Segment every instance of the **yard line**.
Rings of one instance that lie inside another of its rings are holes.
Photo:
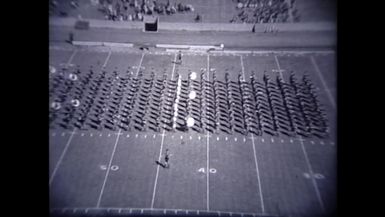
[[[114,156],[118,141],[120,137],[121,133],[121,129],[119,129],[117,137],[112,154],[111,158],[110,159],[109,165],[106,172],[105,178],[103,182],[102,188],[98,199],[97,206],[95,207],[99,207],[100,205],[102,195],[104,191],[105,186],[108,176],[112,162]],[[111,53],[111,49],[109,53],[109,54],[106,59],[103,65],[103,67],[105,67],[109,60]],[[109,135],[110,137],[110,134]]]
[[[69,65],[72,61],[77,52],[77,48],[72,54],[67,62],[67,65]]]
[[[105,186],[110,170],[111,166],[114,156],[116,149],[121,133],[121,129],[119,129],[119,132],[116,139],[112,153],[110,159],[107,169],[105,177],[103,183],[101,191],[99,195],[98,201],[97,202],[97,206],[95,207],[99,207],[100,205],[101,200],[104,190]]]
[[[74,133],[75,135],[76,129],[75,127],[74,129],[71,134],[71,135],[68,140],[66,145],[56,165],[52,174],[51,175],[49,182],[49,186],[50,186],[55,176],[59,166],[61,163],[62,159],[63,159],[66,152],[68,148],[70,143],[72,140]],[[77,52],[77,48],[72,54],[67,62],[67,65],[69,65],[72,61]]]
[[[319,202],[321,208],[323,212],[325,211],[323,201],[321,197],[320,192],[319,192],[317,183],[313,175],[313,171],[309,160],[308,157],[306,150],[304,146],[303,141],[304,140],[300,139],[301,147],[304,154],[305,158],[308,168],[309,171],[311,175],[311,179],[316,193],[317,198]],[[302,138],[301,135],[300,138]]]
[[[207,210],[210,210],[209,201],[209,138],[210,136],[208,131],[207,134],[207,147],[206,151],[207,157],[207,166],[206,170],[207,178],[206,198],[207,204]],[[210,74],[209,65],[209,54],[207,54],[207,81],[209,81],[209,72]]]
[[[74,128],[74,129],[71,133],[71,135],[68,140],[64,149],[58,161],[50,178],[49,182],[49,186],[51,185],[54,178],[58,169],[58,168],[62,161],[66,152],[67,152],[68,146],[69,148],[70,142],[71,142],[76,130],[76,128]]]
[[[209,70],[210,72],[209,67],[209,54],[207,54],[207,79],[209,82]]]
[[[152,197],[151,208],[152,210],[154,207],[154,203],[156,192],[158,176],[159,176],[159,167],[158,165],[157,170],[154,185],[153,193]],[[162,135],[162,137],[160,150],[158,160],[159,162],[161,159],[161,158],[163,147],[165,132],[165,130],[163,130],[161,137]],[[175,69],[176,54],[175,53],[175,58],[173,64],[172,74],[171,79],[173,79],[173,76]]]
[[[314,67],[317,72],[317,73],[320,78],[321,82],[324,87],[324,88],[327,93],[329,99],[334,109],[336,109],[335,101],[334,98],[331,93],[330,90],[327,85],[317,64],[313,56],[310,56],[311,61]]]
[[[313,172],[312,167],[308,158],[308,156],[304,146],[303,140],[302,136],[299,136],[299,142],[300,140],[302,150],[304,154],[306,163],[309,171],[311,175],[311,178],[316,194],[318,200],[321,208],[324,213],[325,209],[324,211],[324,205],[321,197],[320,194],[317,183],[313,176]],[[281,71],[280,68],[278,60],[276,56],[275,56],[278,69]],[[281,77],[283,81],[285,80],[283,79],[285,78]]]
[[[157,170],[155,180],[153,192],[151,205],[151,209],[153,209],[154,205],[155,196],[156,192],[157,183],[159,172],[159,166],[157,166]],[[162,137],[160,150],[158,160],[160,163],[161,159],[163,146],[165,134],[165,130],[163,130]]]
[[[138,77],[138,74],[140,70],[142,63],[145,53],[143,51],[139,65],[137,69],[136,75],[134,76]]]
[[[207,132],[207,166],[206,170],[207,178],[207,190],[206,188],[207,192],[206,196],[207,204],[207,210],[211,210],[209,208],[209,132]]]
[[[257,175],[258,181],[259,190],[261,202],[262,213],[265,213],[265,211],[263,197],[262,191],[260,178],[259,171],[258,162],[256,154],[254,139],[253,134],[252,135],[252,141],[254,156],[255,163]]]
[[[174,75],[175,67],[176,64],[175,63],[177,58],[177,54],[175,52],[175,56],[174,59],[172,72],[171,76],[171,80],[172,80]]]
[[[243,79],[244,82],[246,79],[244,71],[243,56],[244,55],[240,55],[241,64]]]
[[[182,80],[181,77],[178,77],[177,90],[175,102],[173,105],[174,109],[173,123],[173,127],[174,129],[176,128],[176,124],[178,113],[178,105],[177,101],[178,102],[180,98],[181,89],[180,88],[182,84]],[[175,63],[174,64],[175,66]]]
[[[111,50],[110,49],[107,57],[103,65],[101,66],[104,67],[106,66],[108,61],[110,58],[111,54]]]
[[[279,63],[277,56],[275,54],[274,58],[275,56],[275,60],[280,74],[281,79],[284,80],[281,69]]]

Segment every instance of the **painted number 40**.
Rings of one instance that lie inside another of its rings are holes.
[[[216,173],[217,172],[215,168],[210,168],[209,171],[211,173]],[[201,168],[197,171],[200,172],[205,173],[205,168]]]

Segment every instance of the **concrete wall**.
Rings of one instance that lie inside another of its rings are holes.
[[[234,31],[247,32],[252,30],[253,24],[242,24],[220,23],[174,23],[160,22],[158,30],[174,30],[197,31]],[[263,32],[273,27],[275,29],[282,32],[291,31],[336,31],[336,24],[327,22],[319,22],[315,23],[288,23],[266,24],[256,24],[255,29],[256,32]],[[129,29],[143,29],[143,22],[122,21],[94,20],[89,19],[90,24],[90,28],[106,28]],[[76,18],[52,18],[48,21],[50,25],[61,26],[74,26],[76,22]]]

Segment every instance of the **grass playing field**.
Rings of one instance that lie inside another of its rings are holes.
[[[211,71],[215,70],[217,77],[223,77],[225,71],[230,72],[231,79],[236,79],[240,73],[249,81],[252,72],[261,80],[263,73],[288,79],[290,70],[298,76],[308,74],[316,86],[319,99],[325,109],[330,128],[329,137],[324,139],[266,135],[210,133],[160,131],[88,130],[73,129],[65,130],[60,128],[50,129],[49,135],[50,147],[50,166],[49,170],[50,202],[51,213],[57,215],[90,216],[102,214],[129,215],[139,214],[158,215],[173,215],[254,216],[303,216],[328,215],[335,210],[336,174],[336,71],[335,54],[331,52],[256,52],[252,53],[222,52],[213,53],[199,52],[183,52],[183,61],[181,65],[173,63],[176,53],[161,50],[143,51],[126,48],[91,48],[50,46],[50,65],[59,70],[64,66],[73,65],[78,66],[82,72],[87,71],[91,65],[98,74],[104,66],[108,74],[115,70],[123,76],[129,66],[136,75],[141,71],[144,77],[149,76],[153,70],[158,78],[164,70],[170,79],[179,74],[182,79],[187,79],[189,71],[199,72],[205,69],[208,80],[213,79]],[[154,162],[162,159],[166,148],[170,150],[170,168],[162,168]]]

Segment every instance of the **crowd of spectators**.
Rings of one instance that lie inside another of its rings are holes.
[[[293,21],[298,21],[299,17],[295,8],[295,0],[233,0],[236,4],[237,14],[229,21],[232,23],[281,23],[290,21],[290,19],[293,19]],[[291,13],[293,17],[291,18],[289,13]]]
[[[118,21],[127,20],[132,21],[137,20],[142,21],[144,15],[152,15],[156,14],[163,15],[171,15],[177,13],[189,12],[193,12],[194,10],[193,6],[189,4],[185,5],[181,3],[177,3],[171,4],[169,0],[166,1],[162,0],[99,0],[99,10],[103,12],[107,20],[111,20]]]
[[[68,11],[71,10],[77,9],[79,7],[79,3],[78,0],[64,1],[60,2],[56,0],[50,0],[49,3],[49,14],[51,15],[58,14],[61,16],[66,16],[68,15]]]

